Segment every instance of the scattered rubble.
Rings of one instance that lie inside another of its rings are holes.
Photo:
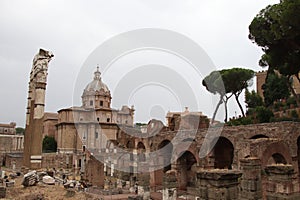
[[[24,175],[22,183],[23,186],[27,187],[36,185],[39,181],[39,178],[36,171],[34,171],[36,170],[32,171]]]
[[[55,183],[55,179],[53,177],[46,175],[44,177],[43,175],[42,182],[49,185],[54,185]]]

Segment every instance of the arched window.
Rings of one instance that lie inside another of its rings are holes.
[[[232,143],[228,139],[224,137],[220,137],[215,145],[213,150],[214,160],[214,166],[215,168],[224,169],[232,169],[233,158],[234,154],[234,148]]]
[[[141,142],[139,142],[137,146],[138,154],[138,161],[141,162],[145,162],[146,160],[145,150],[146,151],[144,144]]]

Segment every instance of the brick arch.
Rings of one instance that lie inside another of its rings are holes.
[[[256,139],[265,138],[269,138],[267,135],[263,134],[252,134],[254,135],[250,135],[249,139]]]
[[[136,146],[138,157],[138,162],[144,162],[146,161],[146,157],[145,152],[146,154],[146,149],[145,144],[141,141],[139,141]]]
[[[134,149],[134,145],[135,147],[134,142],[132,139],[130,139],[126,141],[126,148],[130,149]]]
[[[236,144],[236,139],[243,140],[243,138],[238,138],[231,132],[226,134],[221,134],[218,138],[214,138],[214,140],[221,138],[228,139],[226,140],[230,141],[234,148],[235,150]]]
[[[179,177],[178,181],[178,185],[179,189],[184,190],[189,186],[192,186],[193,182],[194,184],[196,172],[192,169],[193,164],[197,164],[197,156],[192,152],[188,150],[187,150],[180,152],[176,162],[177,166],[177,176]]]
[[[162,154],[163,166],[163,172],[165,172],[169,170],[171,170],[172,157],[173,151],[173,145],[171,141],[167,139],[166,139],[162,141],[158,144],[157,150],[159,150],[159,157],[161,153]]]
[[[186,161],[191,163],[189,163],[190,165],[189,167],[188,165],[188,170],[190,170],[193,162],[193,164],[197,163],[197,156],[195,156],[195,153],[190,151],[191,150],[187,150],[185,151],[181,151],[183,152],[179,153],[179,157],[178,155],[177,161],[181,159],[183,157],[187,155],[188,155],[189,158],[192,158],[192,160],[188,160]]]
[[[212,140],[211,145],[214,145],[213,149],[212,147],[212,151],[214,158],[214,168],[225,168],[232,169],[232,165],[234,161],[234,153],[235,149],[234,145],[231,141],[231,140],[226,137],[222,136],[218,137],[220,138],[214,138],[216,139]]]
[[[178,144],[175,146],[174,147],[172,154],[172,161],[176,161],[184,152],[188,152],[192,153],[195,158],[198,164],[199,162],[199,157],[198,155],[199,151],[197,147],[197,144],[194,140],[192,143],[189,141],[185,141],[187,142],[182,142]]]
[[[173,137],[174,139],[174,134],[165,134],[163,135],[159,135],[152,141],[153,145],[151,148],[152,151],[158,150],[159,149],[159,145],[164,141],[167,140],[172,143]]]
[[[144,138],[138,138],[140,139],[136,139],[135,142],[135,149],[137,149],[141,146],[138,146],[142,144],[144,146],[145,150],[150,151],[149,141],[148,140],[144,140]]]
[[[261,155],[262,167],[265,167],[268,163],[269,160],[273,155],[278,154],[282,155],[285,160],[287,164],[292,164],[292,158],[288,147],[284,142],[280,141],[278,142],[276,142],[269,145],[267,147],[262,153]]]

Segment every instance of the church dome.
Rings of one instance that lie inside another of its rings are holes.
[[[94,80],[87,85],[84,90],[85,91],[96,91],[94,92],[99,91],[99,93],[102,89],[105,92],[110,92],[106,84],[103,83],[101,79],[101,74],[99,70],[99,68],[98,66],[96,72],[94,72]]]
[[[94,78],[85,88],[83,92],[82,99],[82,106],[86,108],[110,108],[111,98],[110,90],[109,89],[106,84],[103,83],[101,79],[101,74],[98,66],[97,69],[94,73]]]

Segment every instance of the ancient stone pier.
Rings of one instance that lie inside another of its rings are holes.
[[[173,170],[169,170],[163,177],[163,200],[176,200],[177,198],[177,183],[176,172]]]
[[[26,116],[26,124],[24,144],[24,165],[29,168],[34,169],[41,168],[42,156],[42,142],[43,122],[45,102],[45,94],[46,90],[48,65],[53,55],[51,52],[41,49],[40,49],[38,53],[34,58],[32,68],[30,75],[29,87],[28,94],[28,100]]]
[[[197,180],[198,190],[199,188],[198,194],[201,200],[219,200],[223,199],[238,200],[239,198],[239,190],[238,188],[239,184],[239,180],[242,175],[243,174],[239,171],[231,170],[222,170],[217,169],[213,170],[202,170],[198,171],[197,176]]]
[[[241,180],[241,184],[240,199],[243,200],[261,200],[262,198],[262,189],[261,168],[261,160],[255,157],[249,157],[251,158],[240,159],[241,170],[243,173]]]
[[[276,165],[277,164],[273,165],[270,165],[265,168],[265,171],[267,175],[267,180],[266,189],[267,193],[266,195],[266,199],[271,200],[296,200],[300,199],[299,186],[299,185],[296,174],[294,170],[292,165],[286,165],[282,164]]]

